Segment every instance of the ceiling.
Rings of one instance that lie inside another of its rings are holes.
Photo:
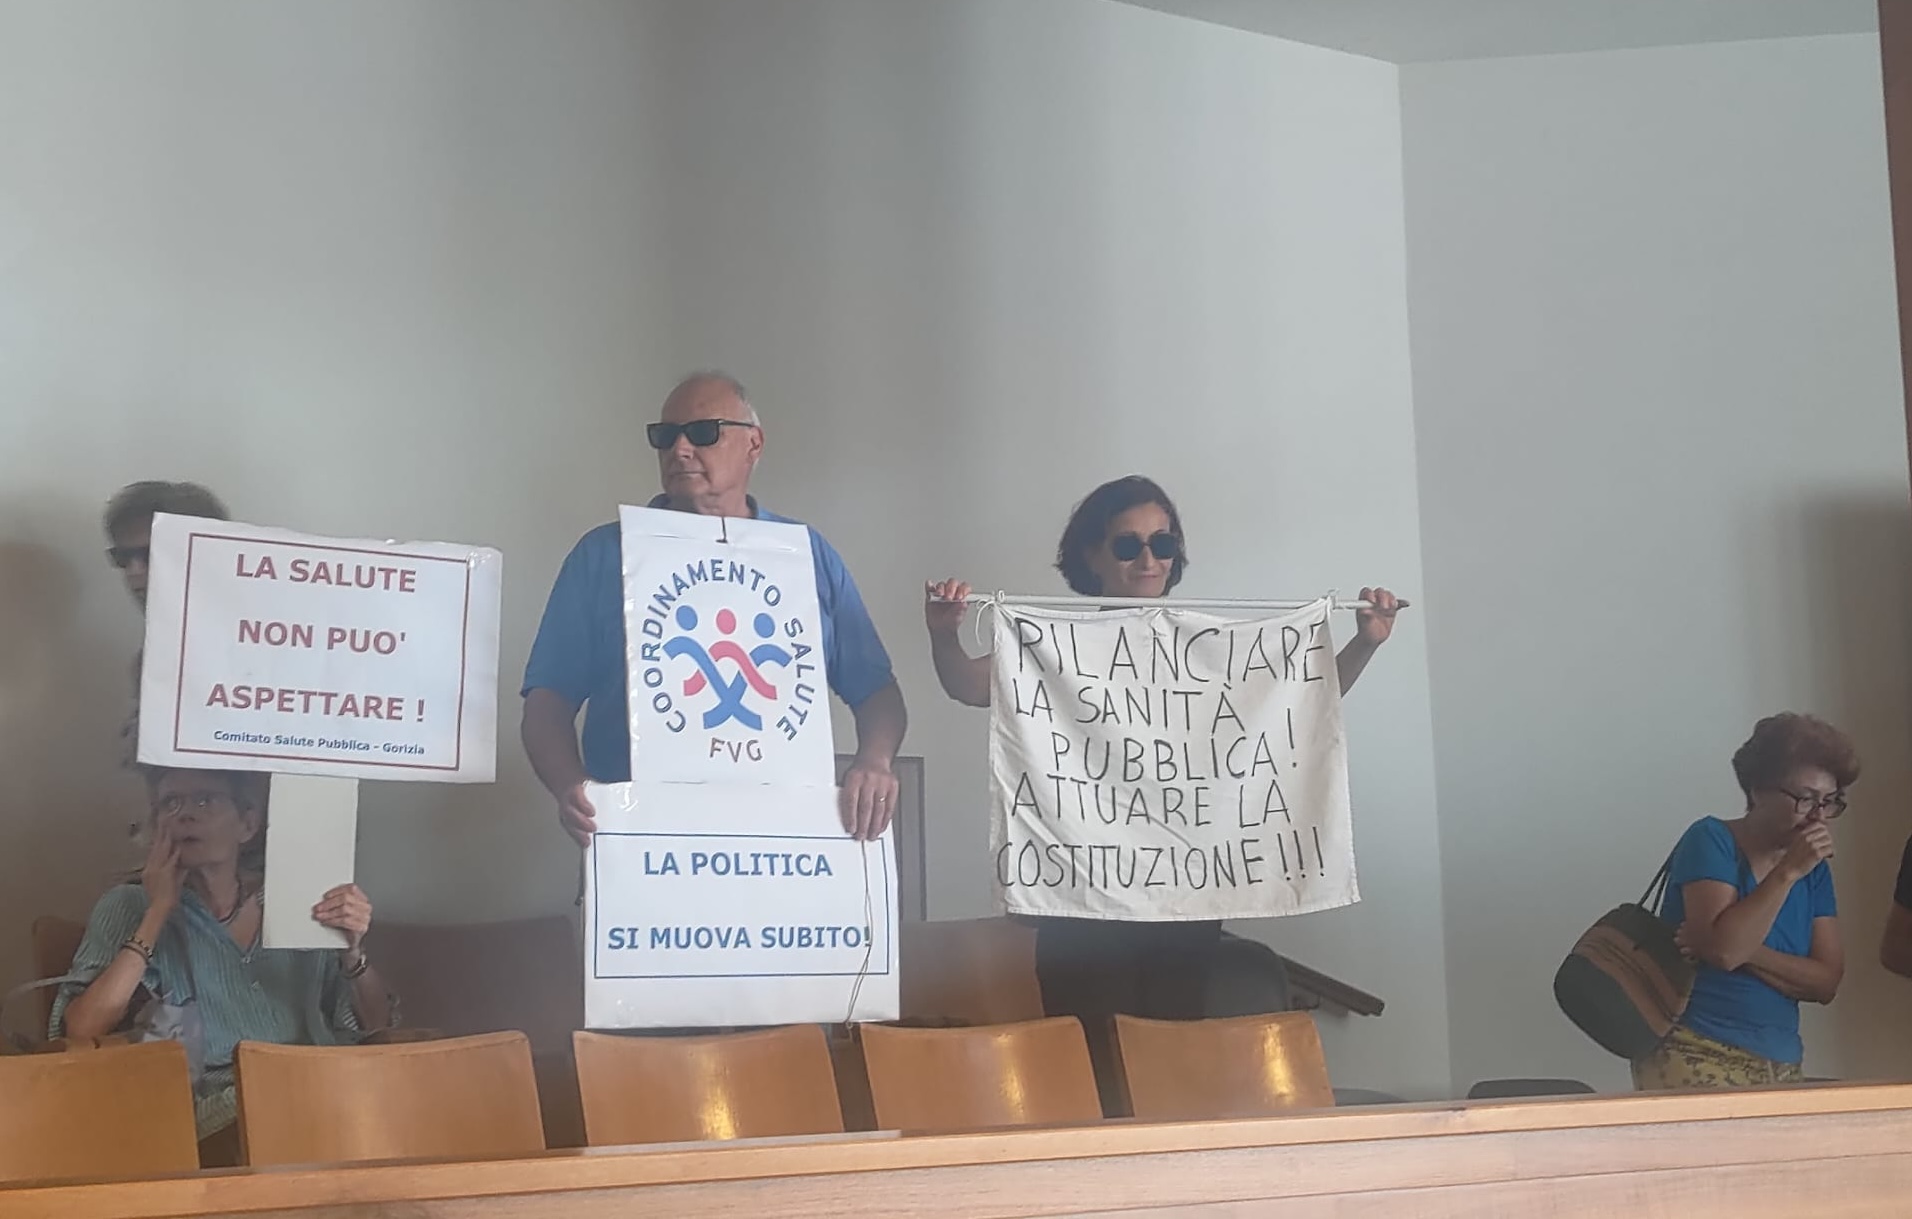
[[[1877,0],[1123,0],[1139,6],[1398,63],[1571,52],[1877,31]]]

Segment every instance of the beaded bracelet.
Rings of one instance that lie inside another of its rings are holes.
[[[121,944],[121,949],[131,949],[140,955],[146,963],[150,964],[154,955],[154,946],[146,942],[136,934],[130,936]]]

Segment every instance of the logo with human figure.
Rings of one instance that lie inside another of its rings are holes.
[[[791,652],[773,641],[777,625],[769,612],[758,612],[752,620],[752,631],[760,642],[748,650],[734,637],[738,628],[737,614],[728,606],[718,609],[713,618],[719,638],[707,646],[697,636],[701,616],[692,605],[679,605],[674,620],[683,633],[666,640],[662,649],[667,656],[688,658],[697,669],[683,680],[681,693],[689,701],[710,690],[716,698],[701,715],[704,729],[714,729],[734,720],[755,732],[763,729],[762,715],[748,704],[748,696],[753,693],[767,706],[774,706],[779,696],[778,686],[763,673],[765,665],[785,669],[795,661]]]
[[[823,672],[812,610],[793,605],[774,576],[745,558],[681,559],[643,582],[629,609],[635,623],[633,680],[642,687],[633,691],[634,730],[642,740],[646,724],[676,736],[707,735],[709,744],[691,747],[700,758],[738,763],[761,762],[772,741],[796,741],[813,718],[827,726],[829,721],[822,702]]]

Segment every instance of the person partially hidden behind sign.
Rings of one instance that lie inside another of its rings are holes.
[[[613,784],[631,778],[620,530],[614,521],[583,535],[560,568],[528,661],[523,686],[522,739],[535,772],[557,801],[559,823],[582,846],[596,830],[595,811],[582,790],[587,780]],[[832,688],[854,712],[859,747],[840,789],[840,810],[846,830],[861,840],[879,836],[892,818],[899,786],[891,766],[906,729],[906,710],[891,664],[855,583],[836,550],[812,528],[811,538],[828,678]],[[788,521],[765,510],[747,492],[749,478],[764,449],[764,430],[741,385],[727,374],[706,371],[678,383],[665,401],[660,421],[648,426],[648,439],[658,454],[663,490],[649,506],[699,514]],[[580,752],[576,714],[587,705]]]
[[[1107,1075],[1107,1018],[1117,1013],[1164,1019],[1201,1018],[1210,966],[1221,928],[1219,920],[1140,922],[1040,917],[1037,922],[1036,967],[1046,1013],[1081,1017],[1101,1073]],[[1056,565],[1071,589],[1084,597],[1156,598],[1166,596],[1179,582],[1189,561],[1179,512],[1160,486],[1144,476],[1129,476],[1098,486],[1073,510],[1058,545]],[[987,707],[991,703],[990,659],[967,655],[958,636],[971,586],[958,579],[927,583],[925,612],[937,675],[948,697],[972,706]],[[1389,638],[1400,603],[1386,588],[1364,588],[1360,594],[1373,608],[1358,611],[1356,634],[1336,657],[1341,691],[1350,689],[1378,647]]]
[[[1799,1002],[1831,1003],[1842,981],[1844,962],[1829,860],[1834,852],[1830,826],[1847,808],[1847,790],[1860,776],[1859,762],[1850,740],[1836,728],[1812,716],[1788,713],[1762,718],[1731,760],[1746,810],[1732,821],[1706,816],[1689,826],[1670,855],[1662,918],[1678,927],[1677,943],[1699,966],[1688,1006],[1677,1027],[1654,1053],[1632,1065],[1639,1090],[1740,1087],[1799,1081],[1802,1077]]]
[[[1889,971],[1902,977],[1912,978],[1912,839],[1908,839],[1901,856],[1879,954],[1881,964]]]
[[[240,1040],[316,1045],[352,1043],[365,1031],[396,1025],[397,1005],[362,949],[373,906],[356,884],[335,887],[313,908],[313,919],[344,934],[347,947],[337,952],[262,949],[262,876],[258,869],[263,775],[208,770],[156,769],[149,772],[151,845],[139,880],[112,888],[96,903],[65,983],[56,994],[49,1031],[54,1038],[90,1039],[127,1031],[137,1040],[181,1040],[193,1070],[195,1122],[208,1163],[227,1159],[235,1115],[234,1048]]]
[[[150,540],[154,516],[162,513],[220,520],[230,519],[226,506],[213,492],[196,484],[183,482],[143,481],[125,486],[110,499],[102,514],[102,525],[108,541],[107,557],[121,573],[126,588],[144,615],[150,562]],[[129,768],[135,764],[137,749],[140,673],[141,659],[136,654],[132,674],[133,693],[131,709],[121,728],[121,762]]]

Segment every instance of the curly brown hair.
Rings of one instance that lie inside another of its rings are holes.
[[[124,487],[112,497],[102,513],[102,525],[108,541],[115,541],[120,527],[135,521],[146,521],[160,513],[219,520],[231,519],[228,510],[219,497],[203,486],[188,482],[142,481]]]
[[[1803,766],[1817,767],[1829,773],[1842,791],[1857,781],[1861,764],[1851,741],[1841,730],[1812,715],[1788,712],[1765,717],[1756,724],[1752,734],[1733,755],[1732,765],[1737,781],[1750,802],[1755,791],[1772,789],[1788,772]]]

